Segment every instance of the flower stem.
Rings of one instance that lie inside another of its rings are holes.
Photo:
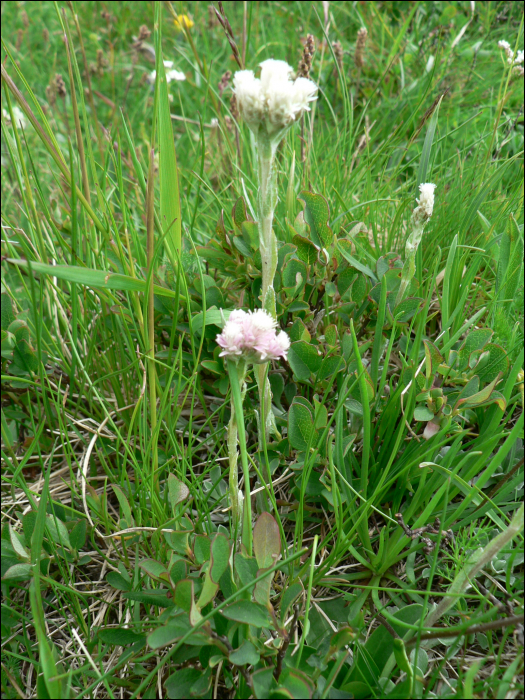
[[[405,262],[402,271],[401,283],[396,297],[395,306],[397,306],[404,298],[407,289],[416,272],[416,264],[415,264],[418,247],[422,238],[424,228],[424,224],[416,223],[412,220],[412,231],[408,238],[405,248]]]
[[[275,295],[273,284],[276,271],[278,258],[276,237],[272,227],[277,198],[277,190],[275,166],[275,157],[278,144],[278,140],[272,139],[265,133],[260,130],[258,140],[258,164],[259,184],[258,207],[258,225],[259,239],[262,267],[262,287],[261,296],[262,308],[268,312],[273,318],[277,320]],[[260,407],[259,436],[259,453],[263,453],[262,433],[267,443],[271,431],[280,438],[271,409],[272,399],[271,387],[266,374],[266,363],[256,366],[255,373],[259,391]],[[259,500],[259,508],[265,510],[269,509],[266,497],[263,491]],[[260,471],[265,481],[269,483],[270,477],[264,465]]]
[[[246,370],[246,364],[241,361],[243,366],[238,365],[231,360],[227,360],[227,364],[230,380],[232,397],[240,447],[245,490],[243,527],[242,530],[242,542],[246,549],[248,555],[252,557],[252,533],[251,500],[250,482],[246,443],[246,439],[243,413],[241,387]],[[234,488],[238,489],[238,485],[230,483],[230,494]]]
[[[277,266],[277,242],[272,227],[277,198],[276,183],[276,175],[274,166],[277,144],[264,134],[260,134],[258,141],[258,167],[259,181],[258,212],[258,224],[259,238],[262,266],[262,291],[261,296],[262,306],[272,317],[276,319],[276,312],[275,295],[273,287],[273,283]]]

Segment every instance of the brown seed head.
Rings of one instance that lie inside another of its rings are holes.
[[[65,98],[67,93],[66,90],[66,86],[63,78],[61,74],[57,73],[54,79],[54,85],[56,90],[56,94],[61,98]]]
[[[343,67],[343,50],[342,45],[339,41],[335,41],[332,45],[333,50],[336,61],[339,68],[342,73]]]
[[[97,72],[99,76],[103,76],[104,72],[104,67],[107,67],[107,62],[104,56],[103,50],[98,48],[96,56],[96,66]]]
[[[214,8],[212,4],[208,5],[208,29],[212,29],[220,25],[220,23],[217,17],[217,16]]]
[[[219,83],[218,84],[219,95],[222,97],[224,90],[228,87],[229,83],[232,73],[228,70],[223,74]]]
[[[26,28],[29,26],[29,21],[28,16],[26,11],[24,9],[21,14],[21,18],[23,23]]]
[[[310,69],[312,65],[313,55],[315,51],[315,41],[313,35],[308,34],[305,40],[303,52],[298,66],[297,77],[302,77],[309,78]]]
[[[239,117],[239,113],[237,103],[236,95],[234,94],[233,94],[230,100],[230,111],[233,118],[237,121],[238,121]]]
[[[19,50],[21,46],[24,34],[24,30],[20,27],[17,32],[16,49]]]
[[[46,86],[46,96],[48,103],[52,106],[54,106],[56,102],[56,98],[57,94],[56,89],[54,82],[53,80],[52,83]]]
[[[151,34],[151,32],[147,26],[145,25],[141,25],[139,29],[138,41],[142,42],[143,41],[147,39],[148,39]]]
[[[45,28],[44,26],[42,34],[44,43],[45,43],[46,45],[49,40],[49,31],[46,26]]]
[[[362,28],[357,32],[357,37],[354,58],[354,63],[358,68],[362,68],[364,65],[364,53],[368,37],[368,33],[366,28]]]

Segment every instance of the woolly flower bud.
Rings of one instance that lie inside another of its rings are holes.
[[[420,191],[421,195],[419,200],[415,200],[418,202],[419,206],[423,208],[428,219],[432,215],[434,203],[434,192],[436,185],[432,183],[424,183],[419,186]]]
[[[216,341],[223,350],[219,355],[236,361],[240,359],[257,364],[271,360],[286,359],[290,343],[289,336],[285,332],[276,333],[277,322],[265,311],[260,309],[253,312],[245,312],[241,310],[232,311],[221,334],[217,335]]]
[[[305,78],[298,78],[294,81],[291,80],[292,68],[284,61],[270,59],[261,63],[261,77],[257,79],[252,71],[246,70],[237,72],[234,77],[234,92],[240,113],[251,130],[256,132],[263,121],[269,135],[277,134],[287,128],[305,111],[310,110],[309,103],[316,98],[317,87],[313,82]]]
[[[415,229],[418,229],[426,224],[433,212],[434,202],[434,192],[436,185],[432,183],[424,183],[419,185],[420,193],[420,197],[416,200],[418,205],[414,210],[412,216],[412,220]]]

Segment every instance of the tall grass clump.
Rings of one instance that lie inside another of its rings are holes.
[[[3,3],[2,8],[2,692],[5,697],[255,697],[484,697],[523,696],[523,11],[517,3],[422,2],[364,3]]]

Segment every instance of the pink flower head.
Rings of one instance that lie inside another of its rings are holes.
[[[265,311],[261,309],[252,312],[245,312],[241,310],[232,311],[221,334],[217,335],[216,341],[223,350],[219,355],[236,361],[241,358],[256,365],[271,360],[286,359],[290,343],[288,335],[284,332],[276,332],[277,322]]]

